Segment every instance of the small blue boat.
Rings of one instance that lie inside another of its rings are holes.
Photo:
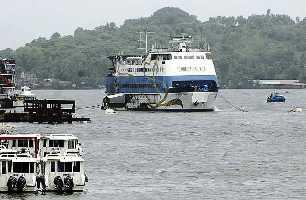
[[[286,98],[282,95],[280,95],[280,94],[276,92],[272,92],[270,95],[270,96],[267,97],[267,101],[268,103],[273,102],[285,102],[286,100]]]

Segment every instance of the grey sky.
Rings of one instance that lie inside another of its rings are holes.
[[[9,48],[16,48],[38,37],[48,37],[55,32],[59,32],[64,35],[71,34],[77,27],[81,27],[91,29],[97,26],[105,24],[107,22],[116,22],[116,24],[122,24],[125,19],[135,18],[149,16],[157,9],[168,6],[178,7],[196,16],[203,21],[207,19],[211,16],[240,16],[238,15],[248,16],[252,14],[264,14],[268,8],[272,9],[272,13],[284,14],[288,14],[294,18],[298,16],[302,17],[306,16],[306,0],[0,0],[1,5],[0,22],[0,49]]]

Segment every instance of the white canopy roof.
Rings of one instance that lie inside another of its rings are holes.
[[[79,138],[71,134],[51,134],[49,135],[45,135],[41,138],[44,138],[52,140],[73,140],[73,139],[77,140]]]
[[[0,136],[0,140],[3,139],[14,139],[25,138],[23,139],[30,138],[36,138],[38,139],[42,136],[39,134],[17,134],[11,135],[13,134],[1,134]]]
[[[35,163],[39,161],[40,160],[36,158],[22,157],[13,157],[12,160],[12,162],[35,162]]]
[[[69,155],[65,154],[66,155],[60,154],[48,154],[47,156],[42,159],[45,160],[59,160],[61,162],[74,162],[78,161],[83,162],[84,160],[83,158],[76,154],[67,154]]]

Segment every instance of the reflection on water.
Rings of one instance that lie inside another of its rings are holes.
[[[17,132],[36,133],[71,133],[79,136],[86,154],[87,170],[89,181],[85,192],[65,196],[53,194],[42,195],[26,194],[12,196],[4,194],[0,195],[0,199],[45,199],[49,198],[70,199],[290,199],[306,199],[306,183],[305,179],[306,169],[305,149],[306,145],[306,133],[305,112],[299,113],[290,113],[286,112],[294,105],[306,109],[306,90],[290,90],[285,94],[288,100],[286,103],[274,104],[266,104],[266,98],[270,90],[221,90],[222,95],[228,100],[238,106],[246,108],[249,112],[245,113],[232,108],[219,97],[217,104],[218,112],[201,113],[121,112],[115,115],[107,115],[95,106],[100,103],[103,94],[101,90],[78,91],[34,91],[41,98],[77,99],[78,115],[92,118],[92,123],[84,124],[80,123],[57,125],[19,123],[15,124]]]

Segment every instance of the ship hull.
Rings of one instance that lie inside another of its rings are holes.
[[[123,93],[114,95],[110,95],[103,99],[103,106],[106,108],[111,108],[117,110],[145,111],[153,111],[176,112],[197,112],[214,111],[216,96],[217,98],[217,92],[182,92],[178,93],[160,93],[156,94],[152,93],[141,93],[143,94],[135,93]]]

